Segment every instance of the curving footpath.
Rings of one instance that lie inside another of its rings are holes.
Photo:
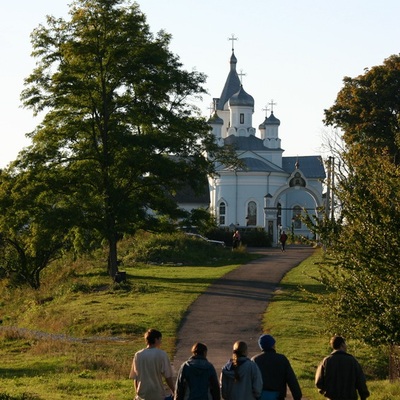
[[[218,374],[223,366],[230,357],[233,343],[238,340],[243,340],[248,344],[250,357],[260,352],[257,342],[259,336],[263,333],[262,326],[263,315],[274,292],[284,275],[291,269],[313,254],[314,248],[303,246],[289,246],[284,253],[278,248],[251,249],[252,252],[266,256],[243,265],[214,282],[190,307],[178,333],[177,346],[173,364],[177,372],[182,363],[190,357],[190,349],[195,342],[204,342],[208,348],[208,359],[215,367]],[[291,399],[289,390],[287,400]]]

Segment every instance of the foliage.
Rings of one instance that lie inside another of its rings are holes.
[[[130,242],[131,244],[126,255],[122,256],[121,260],[124,266],[128,266],[132,265],[136,262],[142,262],[156,264],[206,265],[223,263],[229,261],[234,262],[238,262],[242,261],[239,255],[232,254],[228,249],[212,244],[193,236],[189,236],[181,232],[174,232],[167,234],[157,234],[140,231]]]
[[[2,170],[0,176],[0,227],[0,264],[1,276],[9,278],[9,283],[15,285],[28,284],[33,288],[40,288],[40,272],[48,266],[50,262],[60,256],[62,249],[68,248],[68,227],[74,215],[74,211],[70,209],[67,204],[62,204],[57,200],[53,190],[42,181],[34,179],[39,176],[31,171],[14,176]]]
[[[178,57],[169,51],[171,36],[161,30],[156,36],[152,34],[137,4],[122,0],[77,0],[70,7],[70,21],[47,16],[47,24],[39,26],[32,34],[33,55],[38,64],[25,83],[25,89],[22,94],[23,104],[37,114],[44,113],[43,121],[30,135],[33,144],[21,153],[10,169],[12,173],[18,175],[40,170],[41,174],[35,177],[54,190],[60,202],[71,202],[80,213],[76,228],[80,232],[79,239],[85,239],[85,234],[91,231],[108,243],[108,273],[113,277],[117,271],[117,243],[125,233],[133,233],[141,227],[156,228],[162,215],[174,219],[182,215],[173,197],[183,186],[190,185],[195,191],[200,189],[207,174],[213,172],[213,160],[224,159],[224,150],[217,146],[204,118],[199,117],[199,110],[193,105],[195,99],[204,93],[205,76],[201,73],[184,71]]]
[[[33,394],[27,393],[23,393],[22,395],[14,396],[10,395],[6,393],[0,393],[0,400],[40,400],[40,397],[37,396]]]
[[[272,244],[272,237],[262,228],[240,228],[241,241],[243,245],[251,247],[270,247]],[[218,228],[210,229],[205,232],[205,236],[211,239],[224,241],[227,246],[232,246],[233,236],[233,231],[229,228],[220,227]]]
[[[184,230],[188,232],[192,231],[207,236],[207,233],[217,229],[217,225],[214,218],[207,209],[198,208],[190,211],[186,218],[183,218],[179,224]]]
[[[349,153],[361,163],[370,155],[380,154],[382,150],[388,153],[396,165],[400,163],[399,153],[400,143],[400,94],[399,90],[400,74],[400,55],[392,55],[384,61],[383,65],[376,66],[370,69],[366,69],[364,74],[355,78],[345,77],[343,81],[345,86],[340,90],[334,105],[329,109],[325,111],[325,124],[341,128],[343,132],[343,138],[348,147]]]
[[[321,266],[327,262],[327,255],[321,250],[317,250],[315,254],[287,273],[280,283],[264,315],[263,326],[263,331],[268,332],[275,337],[277,351],[286,355],[290,361],[302,388],[304,398],[311,400],[318,400],[323,398],[315,388],[314,379],[317,363],[332,351],[329,346],[329,338],[339,331],[331,330],[329,323],[333,314],[332,310],[324,310],[321,306],[321,300],[329,294],[318,281]],[[392,384],[387,380],[388,360],[387,346],[369,346],[350,336],[346,336],[348,345],[348,351],[358,359],[367,377],[367,382],[373,399],[378,400],[397,399],[400,394],[400,387],[397,382]]]
[[[400,199],[399,127],[400,57],[393,56],[385,60],[384,65],[367,70],[364,75],[354,79],[345,78],[345,87],[339,92],[335,105],[326,112],[326,122],[342,129],[345,146],[340,153],[340,159],[343,164],[336,175],[335,195],[341,202],[341,214],[338,220],[341,226],[337,236],[333,235],[330,251],[334,262],[324,270],[321,280],[332,292],[326,301],[332,317],[332,327],[346,335],[358,338],[368,343],[379,344],[400,344],[400,278],[398,266],[400,243]]]
[[[78,260],[61,269],[60,259],[44,271],[44,283],[38,291],[1,288],[1,314],[3,318],[13,312],[16,319],[4,321],[1,329],[0,354],[2,361],[0,380],[3,393],[8,393],[12,400],[21,400],[28,387],[33,398],[51,400],[92,398],[103,399],[128,399],[133,397],[133,384],[127,378],[133,353],[144,346],[143,333],[148,326],[155,326],[163,332],[163,349],[173,356],[177,330],[185,311],[194,300],[211,283],[233,269],[238,265],[210,266],[136,265],[127,269],[128,280],[134,282],[130,292],[115,292],[111,290],[107,275],[101,266],[104,261],[99,253],[98,258]],[[323,334],[325,321],[321,318],[320,305],[312,295],[325,293],[324,287],[315,280],[321,263],[320,254],[316,254],[289,272],[281,283],[268,307],[263,324],[264,331],[271,332],[277,339],[277,351],[287,354],[299,379],[305,397],[311,400],[318,400],[321,396],[314,387],[313,377],[317,362],[329,352],[328,345],[329,335]],[[368,375],[368,384],[373,399],[378,400],[396,399],[400,395],[399,386],[380,379],[385,370],[385,354],[377,347],[362,346],[352,338],[348,338],[349,349],[360,361]],[[9,333],[4,332],[4,323],[17,325],[48,332],[72,332],[84,340],[79,341],[69,336],[34,336],[27,330],[20,334],[16,329]],[[86,287],[97,285],[106,289],[83,293],[72,293],[66,289],[78,281]],[[129,326],[132,331],[124,334],[121,341],[116,336],[111,341],[106,340],[108,334],[118,328],[118,337],[122,328]],[[91,336],[96,327],[111,329],[95,339]],[[124,239],[120,244],[130,249],[131,243]],[[68,324],[75,327],[75,331],[68,328]],[[143,290],[135,290],[139,286],[143,286]],[[31,318],[29,325],[26,316]]]
[[[155,327],[163,331],[163,348],[172,357],[174,353],[177,332],[182,319],[191,303],[214,281],[250,259],[249,255],[242,255],[237,262],[232,263],[233,253],[219,249],[228,256],[219,260],[217,264],[209,264],[209,252],[212,248],[207,245],[207,250],[203,247],[201,251],[204,263],[195,266],[166,264],[154,265],[135,263],[123,265],[127,275],[127,283],[124,290],[119,290],[119,285],[111,284],[103,265],[103,253],[97,252],[92,258],[87,255],[82,259],[73,260],[65,257],[52,263],[44,272],[42,285],[37,291],[26,288],[8,288],[0,285],[0,314],[4,322],[0,328],[0,355],[2,359],[0,379],[1,390],[15,397],[28,390],[42,399],[60,400],[66,398],[73,400],[85,398],[109,399],[128,399],[134,396],[133,382],[127,379],[133,354],[144,346],[143,334],[150,327]],[[132,240],[124,238],[119,244],[121,255],[134,250]],[[187,237],[187,253],[198,252],[197,242]],[[139,232],[139,236],[158,236]],[[155,243],[147,240],[148,246]],[[20,327],[7,330],[11,326]]]

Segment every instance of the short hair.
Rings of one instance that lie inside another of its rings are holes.
[[[144,337],[146,341],[147,344],[151,345],[155,344],[156,339],[161,339],[162,337],[162,336],[161,332],[155,329],[150,329],[145,333]]]
[[[334,350],[338,350],[344,343],[345,345],[345,340],[342,336],[336,335],[330,339],[330,345]]]
[[[193,355],[196,355],[205,356],[206,352],[207,354],[207,350],[208,350],[206,345],[202,343],[195,343],[192,347],[191,351]]]

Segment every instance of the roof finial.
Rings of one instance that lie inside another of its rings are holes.
[[[271,114],[273,114],[273,106],[276,105],[277,105],[277,103],[273,101],[273,99],[271,99],[271,101],[267,104],[271,106]]]
[[[295,163],[295,168],[298,169],[299,169],[300,165],[299,160],[297,155],[297,159]]]
[[[269,116],[267,114],[270,109],[267,104],[265,107],[265,108],[262,109],[262,111],[265,111],[265,117]]]
[[[240,81],[242,85],[243,83],[243,79],[242,81],[243,76],[246,76],[246,73],[243,73],[243,70],[240,70],[240,73],[238,73],[239,78],[240,76]]]
[[[232,41],[232,52],[234,52],[234,41],[236,41],[239,39],[233,35],[235,34],[232,34],[230,38],[227,39],[231,41]]]

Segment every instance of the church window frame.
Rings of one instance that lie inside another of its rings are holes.
[[[226,225],[226,214],[227,206],[225,201],[220,201],[218,205],[218,224],[221,225]]]
[[[293,228],[296,229],[301,229],[302,227],[302,223],[301,219],[302,209],[299,205],[295,205],[292,209],[292,214]]]
[[[247,219],[246,225],[249,226],[257,226],[257,220],[258,208],[257,204],[254,200],[250,200],[247,204],[247,212],[246,221]]]
[[[245,120],[244,115],[244,113],[240,113],[240,117],[239,115],[240,120],[240,124],[244,124],[244,118]]]

